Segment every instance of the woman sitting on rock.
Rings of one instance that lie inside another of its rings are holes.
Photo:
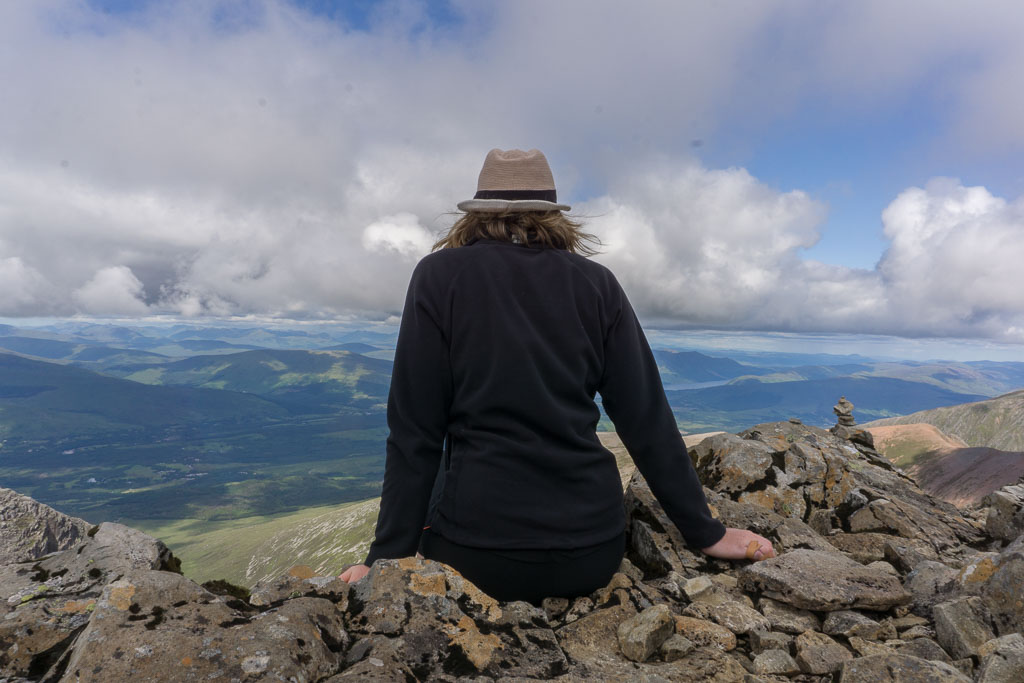
[[[349,568],[340,577],[351,582],[362,578],[376,559],[412,556],[419,547],[426,558],[449,564],[495,599],[539,602],[542,598],[584,596],[605,585],[621,563],[625,544],[625,520],[620,479],[614,456],[600,444],[596,431],[600,413],[594,399],[597,392],[622,441],[664,509],[689,544],[716,558],[757,560],[775,556],[770,541],[750,531],[726,528],[712,516],[663,390],[657,365],[638,321],[621,287],[608,269],[588,259],[594,239],[561,212],[547,159],[540,151],[492,150],[485,160],[474,199],[458,204],[464,214],[413,271],[398,338],[389,398],[386,466],[376,535],[364,564]]]

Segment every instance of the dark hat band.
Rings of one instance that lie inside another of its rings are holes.
[[[539,200],[557,203],[556,189],[548,190],[478,190],[473,199],[523,200]]]

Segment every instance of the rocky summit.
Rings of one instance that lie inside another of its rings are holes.
[[[870,434],[848,424],[826,431],[794,421],[759,425],[737,435],[720,433],[690,450],[715,515],[729,526],[751,529],[772,539],[779,556],[756,564],[713,560],[686,546],[638,473],[625,489],[629,542],[627,557],[606,587],[577,599],[549,598],[540,605],[496,601],[446,565],[413,558],[379,561],[364,580],[351,586],[301,567],[247,590],[216,581],[198,585],[180,575],[178,562],[161,542],[117,523],[88,528],[49,509],[26,521],[24,497],[2,497],[5,552],[0,561],[0,681],[522,681],[668,681],[1011,682],[1024,680],[1024,501],[1017,486],[988,497],[982,506],[962,511],[928,495],[875,451]],[[11,528],[17,528],[17,543],[7,543]]]

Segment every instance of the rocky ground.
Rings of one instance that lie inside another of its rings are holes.
[[[606,587],[577,600],[548,599],[540,606],[496,602],[445,565],[410,558],[377,562],[366,579],[353,586],[296,567],[278,580],[259,584],[250,592],[214,582],[200,586],[179,575],[176,560],[160,542],[127,527],[105,523],[77,537],[69,533],[44,557],[0,556],[0,681],[254,681],[473,681],[549,679],[564,681],[768,681],[915,682],[1024,681],[1024,486],[1006,487],[967,512],[927,495],[875,451],[868,433],[839,427],[833,433],[792,422],[760,425],[739,435],[719,434],[690,449],[716,515],[730,526],[750,528],[771,538],[779,557],[755,564],[713,560],[686,548],[638,473],[628,483],[625,500],[629,518],[629,557]],[[23,526],[22,539],[36,533]]]

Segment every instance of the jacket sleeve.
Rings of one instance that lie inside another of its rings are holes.
[[[605,366],[600,388],[604,409],[615,425],[619,436],[665,512],[682,534],[688,545],[699,549],[709,547],[725,535],[725,525],[712,517],[700,482],[694,469],[665,394],[655,359],[633,310],[621,289],[616,282],[607,307],[610,322],[605,341]]]
[[[414,271],[407,295],[397,342],[387,409],[389,432],[386,444],[386,460],[380,507],[375,536],[365,562],[368,566],[378,559],[403,557],[415,554],[424,525],[431,491],[439,469],[452,395],[452,382],[449,358],[449,347],[439,313],[437,288],[432,286],[429,270],[422,261]]]

